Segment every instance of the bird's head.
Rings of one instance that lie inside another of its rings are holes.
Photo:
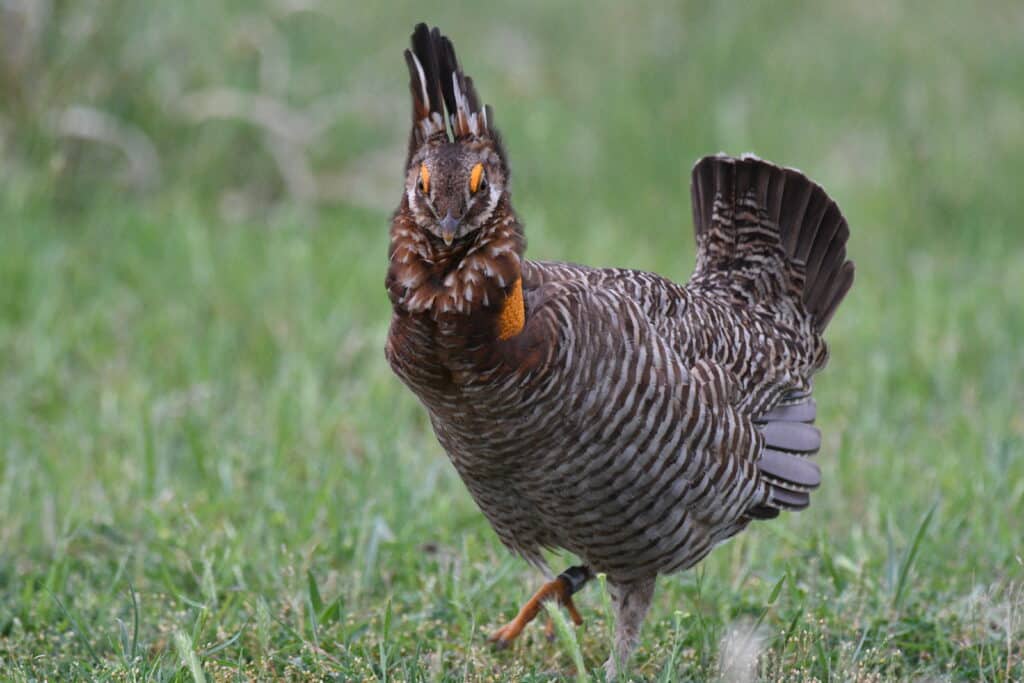
[[[482,228],[492,217],[500,199],[505,191],[505,172],[501,161],[489,145],[471,141],[456,141],[423,146],[412,156],[406,177],[406,195],[410,209],[418,226],[442,241],[447,246]]]
[[[409,71],[413,118],[406,172],[405,196],[409,210],[417,226],[435,238],[447,248],[477,232],[491,221],[507,187],[508,169],[498,133],[493,127],[493,115],[490,108],[481,105],[471,78],[462,73],[450,39],[420,23],[412,34],[412,49],[404,52]]]

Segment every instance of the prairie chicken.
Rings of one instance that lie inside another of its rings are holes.
[[[616,641],[606,666],[611,676],[633,651],[658,576],[688,569],[751,522],[809,506],[809,493],[820,484],[820,468],[808,457],[819,451],[811,378],[828,360],[822,332],[853,282],[854,267],[844,253],[849,229],[835,202],[804,174],[752,157],[709,156],[697,162],[692,173],[692,199],[697,248],[696,270],[685,286],[648,272],[526,260],[523,230],[511,204],[508,162],[489,107],[482,107],[472,80],[463,73],[449,39],[420,23],[404,56],[410,72],[413,111],[404,192],[392,222],[386,287],[394,310],[385,352],[392,369],[426,406],[436,436],[501,541],[552,579],[542,549],[565,549],[583,561],[548,582],[492,640],[507,645],[537,613],[542,600],[555,599],[580,623],[571,596],[598,572],[605,572],[616,613]]]

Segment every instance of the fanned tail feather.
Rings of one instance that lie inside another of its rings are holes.
[[[849,228],[838,206],[821,187],[796,170],[780,167],[750,155],[737,158],[719,154],[702,159],[694,166],[691,186],[696,239],[698,244],[697,269],[691,282],[743,305],[767,304],[781,318],[799,327],[806,324],[816,334],[823,332],[852,284],[855,265],[845,257]],[[781,510],[802,510],[810,504],[810,492],[821,484],[820,467],[810,459],[820,449],[821,435],[812,424],[817,410],[808,384],[793,389],[768,411],[755,420],[765,443],[756,463],[767,497],[746,511],[750,518],[765,519],[777,516]]]
[[[853,282],[854,264],[845,257],[849,229],[840,209],[821,187],[797,170],[780,167],[751,155],[736,158],[720,154],[703,158],[693,168],[691,188],[695,230],[698,247],[698,264],[694,279],[723,284],[748,302],[771,300],[799,300],[817,332],[823,331]]]

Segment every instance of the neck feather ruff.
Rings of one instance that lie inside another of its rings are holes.
[[[416,316],[428,317],[436,322],[445,321],[502,340],[516,336],[526,322],[521,277],[521,260],[525,245],[521,227],[508,207],[507,198],[503,198],[495,212],[495,219],[460,243],[448,247],[415,224],[404,202],[392,221],[389,267],[386,284],[391,301],[397,311]]]

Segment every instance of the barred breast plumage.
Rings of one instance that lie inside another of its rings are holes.
[[[828,353],[821,334],[852,282],[854,268],[844,255],[848,229],[839,209],[823,190],[800,173],[751,157],[708,156],[694,167],[692,189],[698,255],[696,272],[684,287],[652,273],[525,260],[522,231],[510,204],[505,156],[489,110],[481,107],[471,80],[462,74],[449,40],[420,25],[407,52],[414,103],[406,191],[394,219],[387,286],[394,312],[386,353],[392,368],[426,406],[437,437],[502,542],[545,571],[543,548],[568,549],[585,563],[580,572],[563,575],[551,593],[571,608],[571,595],[594,571],[607,573],[618,616],[615,656],[624,661],[632,649],[657,576],[692,567],[715,546],[757,520],[805,507],[821,476],[812,456],[820,445],[811,390],[811,376],[825,365]],[[452,212],[433,188],[444,172],[452,188],[468,182],[460,211]],[[514,622],[498,634],[503,642],[515,636],[524,624]],[[483,196],[473,184],[474,176],[491,179]]]

